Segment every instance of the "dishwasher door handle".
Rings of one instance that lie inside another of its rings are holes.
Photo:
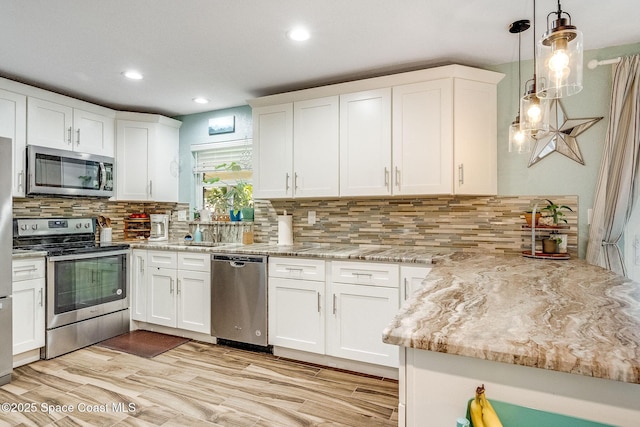
[[[245,266],[245,262],[234,261],[230,261],[229,263],[232,267],[237,268],[241,268]]]

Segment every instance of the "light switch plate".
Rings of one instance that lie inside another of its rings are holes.
[[[185,210],[182,210],[178,211],[178,220],[181,221],[186,221],[187,219],[187,211]]]

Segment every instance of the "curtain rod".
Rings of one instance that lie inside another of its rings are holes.
[[[597,61],[599,60],[592,60],[588,62],[587,67],[590,69],[594,69],[601,65],[604,65],[615,64],[619,63],[622,59],[621,57],[612,58],[612,59]]]

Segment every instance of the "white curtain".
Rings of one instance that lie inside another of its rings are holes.
[[[640,148],[640,55],[624,58],[615,66],[610,111],[610,119],[607,131],[604,150],[596,192],[586,258],[589,263],[601,266],[622,275],[626,275],[623,258],[618,245],[638,195],[637,187],[640,182],[638,169]]]

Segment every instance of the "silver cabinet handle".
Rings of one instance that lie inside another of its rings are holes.
[[[318,313],[321,313],[321,296],[320,292],[317,292],[317,309]]]
[[[68,144],[71,145],[72,143],[72,127],[69,127],[68,130]]]
[[[80,129],[79,127],[76,131],[76,145],[80,145]]]
[[[408,297],[408,282],[407,278],[404,278],[404,299],[406,300]]]
[[[297,190],[298,190],[298,174],[294,172],[293,183],[294,191]]]
[[[181,282],[179,278],[177,281],[177,288],[176,293],[179,294],[180,294],[180,288]]]
[[[20,189],[24,189],[24,179],[25,175],[24,172],[19,172],[18,175],[18,188]]]
[[[395,183],[396,187],[400,188],[400,172],[398,167],[396,165],[395,170]]]
[[[336,294],[333,294],[333,306],[332,311],[334,315],[337,313],[337,298]]]
[[[465,165],[461,164],[458,166],[459,178],[459,185],[463,185],[464,183],[464,166]]]
[[[173,280],[174,279],[170,278],[170,294],[172,294],[174,290],[174,285]]]
[[[149,182],[149,196],[152,197],[153,195],[153,184],[151,179]]]
[[[140,273],[144,274],[144,259],[143,259],[139,257],[140,263]]]
[[[387,167],[385,167],[384,170],[384,182],[386,187],[388,188],[389,186],[389,171]]]
[[[41,308],[43,305],[43,294],[44,290],[45,289],[41,288],[39,290],[39,304]]]
[[[289,180],[290,176],[289,173],[286,173],[285,176],[285,191],[288,191],[290,187],[289,184]]]

